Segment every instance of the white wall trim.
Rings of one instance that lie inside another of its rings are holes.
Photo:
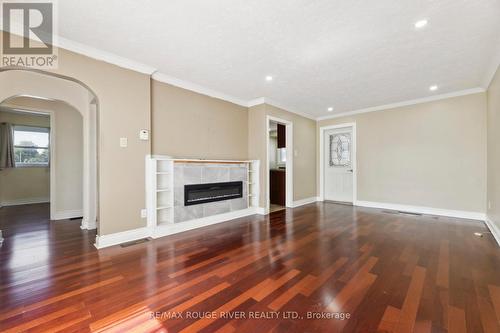
[[[46,197],[36,197],[34,198],[18,199],[14,200],[10,200],[4,201],[0,203],[0,207],[14,206],[32,204],[48,203],[50,202],[50,198]]]
[[[475,88],[438,95],[410,100],[395,103],[372,107],[357,110],[324,116],[316,118],[317,122],[318,121],[337,118],[372,112],[388,110],[401,107],[408,106],[441,100],[456,97],[479,93],[485,92],[485,88],[479,87]]]
[[[107,247],[124,243],[144,238],[150,237],[150,229],[146,227],[139,228],[111,234],[99,236],[96,237],[96,240],[94,245],[97,249],[101,249]]]
[[[285,203],[286,207],[293,208],[293,165],[294,161],[293,134],[293,122],[268,115],[266,115],[266,133],[265,131],[266,139],[266,156],[265,183],[266,187],[265,200],[265,206],[266,212],[270,212],[270,181],[269,172],[270,168],[269,159],[269,144],[270,146],[269,138],[270,122],[272,121],[286,126],[286,197],[286,202]]]
[[[247,107],[251,107],[263,104],[267,104],[294,114],[316,121],[316,117],[313,116],[309,114],[295,110],[294,109],[275,101],[265,97],[261,97],[253,100],[248,101],[246,104]]]
[[[500,230],[494,222],[488,217],[490,216],[486,216],[485,223],[488,228],[492,234],[498,245],[500,246]]]
[[[444,209],[428,207],[407,205],[400,204],[386,203],[375,202],[365,201],[357,201],[353,204],[356,206],[383,209],[399,211],[429,215],[443,216],[457,218],[469,219],[473,220],[484,221],[486,217],[485,213]]]
[[[206,87],[187,81],[170,76],[159,72],[155,72],[152,76],[152,79],[161,82],[192,91],[201,94],[233,103],[241,106],[248,107],[248,102],[242,99],[228,95]]]
[[[299,207],[305,205],[317,202],[318,201],[318,197],[308,197],[310,198],[306,198],[294,201],[293,204],[293,208]]]
[[[263,104],[266,104],[266,99],[265,97],[262,97],[258,98],[251,100],[247,102],[247,107],[251,107]]]
[[[112,53],[99,49],[95,48],[85,44],[77,42],[58,36],[53,40],[55,41],[54,45],[61,48],[86,56],[90,58],[102,61],[127,69],[149,75],[150,75],[157,70],[153,67]]]
[[[60,211],[56,211],[53,217],[53,220],[61,220],[75,218],[79,217],[83,217],[83,210],[81,209],[77,209],[79,210],[70,210]]]
[[[258,208],[251,207],[246,209],[206,217],[183,222],[181,223],[160,226],[155,229],[146,227],[105,235],[99,236],[96,237],[95,247],[99,249],[132,241],[149,237],[158,238],[173,234],[195,229],[235,219],[260,213]]]
[[[319,176],[319,192],[318,201],[324,201],[324,140],[324,135],[325,131],[333,129],[337,129],[341,128],[352,127],[352,135],[354,144],[353,145],[352,158],[353,180],[353,196],[352,200],[353,204],[357,201],[357,140],[357,127],[355,122],[354,122],[340,124],[320,127],[319,132],[319,144],[320,148],[319,157],[319,167],[320,171]]]

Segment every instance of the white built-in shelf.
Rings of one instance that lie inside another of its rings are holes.
[[[219,216],[215,215],[205,218],[177,223],[175,223],[175,213],[176,207],[174,203],[174,180],[176,176],[174,167],[175,163],[226,164],[231,165],[244,164],[248,172],[244,181],[247,185],[247,195],[245,198],[248,204],[248,208],[230,213],[236,216],[243,214],[251,214],[257,210],[259,206],[259,168],[260,162],[257,160],[248,161],[240,160],[211,160],[189,159],[175,159],[168,156],[153,155],[146,158],[147,185],[147,224],[151,233],[154,238],[203,226],[209,224],[218,223]],[[219,217],[225,221],[228,217]]]

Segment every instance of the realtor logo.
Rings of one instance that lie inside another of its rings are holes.
[[[57,68],[57,56],[55,53],[56,48],[53,47],[55,33],[55,5],[53,1],[39,1],[33,0],[29,2],[9,1],[3,1],[1,6],[2,14],[2,28],[3,32],[2,49],[2,66],[17,66],[35,68],[47,68],[52,69]]]

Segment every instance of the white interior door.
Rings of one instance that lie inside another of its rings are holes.
[[[324,131],[324,156],[323,160],[324,180],[324,199],[328,200],[346,202],[353,202],[353,166],[352,162],[353,148],[353,131],[352,127],[345,127],[347,128],[332,129]]]

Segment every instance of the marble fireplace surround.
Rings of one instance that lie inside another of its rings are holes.
[[[202,218],[246,209],[249,207],[248,200],[248,165],[244,163],[204,163],[180,162],[176,161],[174,165],[174,223],[179,223]],[[212,202],[189,206],[184,206],[184,185],[224,182],[231,181],[243,181],[243,197],[234,199]]]

